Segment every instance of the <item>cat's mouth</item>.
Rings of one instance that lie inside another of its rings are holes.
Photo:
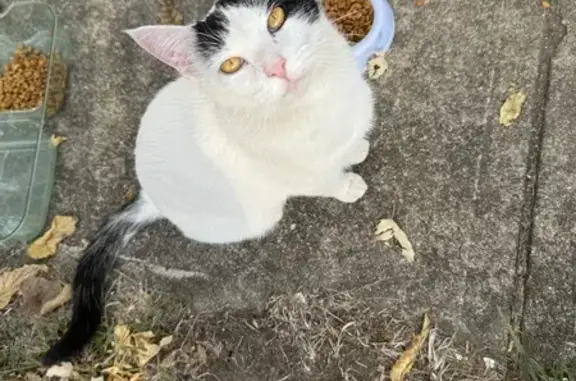
[[[300,86],[303,78],[300,76],[293,74],[283,78],[279,78],[279,81],[280,80],[286,84],[286,88],[288,92],[293,92],[299,89]]]
[[[282,85],[286,86],[285,88],[287,92],[294,92],[298,87],[299,79],[288,77],[289,76],[283,77],[278,77],[274,76],[269,78],[273,81],[279,81],[276,83],[282,83]]]
[[[297,86],[297,80],[294,80],[289,78],[285,78],[284,80],[287,86],[288,91],[292,91],[296,90]]]

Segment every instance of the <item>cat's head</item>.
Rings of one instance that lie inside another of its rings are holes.
[[[146,26],[126,31],[130,36],[149,53],[179,71],[182,75],[196,78],[204,87],[229,98],[236,98],[255,103],[267,103],[276,102],[299,91],[303,87],[309,85],[312,74],[320,72],[334,62],[334,39],[342,39],[321,12],[315,0],[217,0],[205,19],[189,26]]]

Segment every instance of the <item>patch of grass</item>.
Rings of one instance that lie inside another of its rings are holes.
[[[328,381],[387,380],[390,368],[411,340],[418,327],[419,322],[404,322],[392,319],[385,311],[375,311],[363,301],[345,293],[335,293],[324,290],[314,292],[270,297],[264,313],[257,315],[238,312],[196,316],[194,322],[187,321],[180,325],[181,330],[186,325],[187,332],[178,354],[187,356],[199,365],[195,370],[196,377],[224,380],[324,380]],[[483,363],[469,351],[455,348],[452,338],[442,338],[438,331],[433,330],[427,347],[411,372],[410,380],[463,380],[494,381],[502,379],[502,374],[494,370],[485,371]],[[174,379],[174,368],[167,370],[156,368],[155,380]]]
[[[80,380],[88,380],[99,373],[101,363],[110,356],[113,328],[117,324],[126,324],[136,331],[152,330],[159,337],[171,334],[175,340],[147,365],[147,381],[203,380],[338,381],[381,381],[388,380],[388,372],[419,328],[420,321],[401,321],[393,319],[387,311],[376,311],[364,301],[349,294],[322,290],[270,297],[264,312],[234,311],[196,315],[170,295],[162,294],[135,280],[120,274],[108,299],[108,318],[84,357],[74,365]],[[49,319],[21,316],[15,308],[1,320],[0,363],[10,365],[1,368],[0,379],[5,375],[33,371],[41,375],[44,371],[37,361],[68,323],[68,313],[62,310],[50,315]],[[411,372],[409,381],[427,380],[442,381],[460,380],[481,381],[502,380],[502,369],[485,370],[484,363],[473,351],[455,345],[451,337],[443,337],[439,331],[432,329],[429,340]]]
[[[511,341],[511,361],[512,369],[510,379],[516,379],[524,381],[576,381],[576,360],[568,361],[560,357],[550,364],[545,365],[538,360],[539,356],[537,355],[536,351],[532,349],[533,345],[522,338],[520,334],[507,323],[507,327]],[[549,348],[550,352],[554,354],[554,348]]]
[[[0,379],[7,379],[9,375],[17,374],[38,368],[40,364],[39,360],[48,348],[51,343],[57,338],[59,329],[65,327],[66,321],[66,314],[61,311],[50,315],[49,317],[40,317],[30,316],[25,313],[20,312],[16,306],[9,308],[0,319],[0,365]]]

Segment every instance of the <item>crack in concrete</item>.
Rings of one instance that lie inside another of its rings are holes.
[[[547,11],[544,17],[543,34],[540,47],[538,68],[535,86],[535,91],[531,98],[535,106],[531,116],[531,133],[529,141],[528,153],[524,184],[523,198],[517,242],[515,270],[515,289],[510,306],[510,322],[513,329],[523,332],[525,328],[525,313],[530,293],[528,282],[531,275],[531,264],[535,211],[538,194],[538,187],[541,159],[541,154],[546,124],[546,110],[548,106],[549,98],[550,80],[552,69],[552,62],[560,45],[567,33],[567,29],[560,15],[552,11]]]

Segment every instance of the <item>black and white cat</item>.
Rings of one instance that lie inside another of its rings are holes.
[[[280,221],[287,198],[295,196],[333,197],[343,202],[354,202],[364,195],[367,185],[360,176],[349,171],[349,167],[364,161],[370,149],[366,136],[372,127],[374,106],[371,90],[358,69],[351,48],[327,18],[314,0],[218,0],[205,19],[189,26],[145,26],[126,32],[146,51],[178,71],[181,77],[167,85],[154,97],[142,119],[135,148],[136,168],[141,190],[136,200],[108,219],[87,248],[78,266],[73,284],[74,292],[72,321],[63,338],[45,355],[44,364],[51,364],[75,355],[87,344],[99,325],[103,314],[103,287],[118,252],[138,229],[158,219],[167,218],[186,236],[197,241],[222,244],[258,238],[268,233]]]

